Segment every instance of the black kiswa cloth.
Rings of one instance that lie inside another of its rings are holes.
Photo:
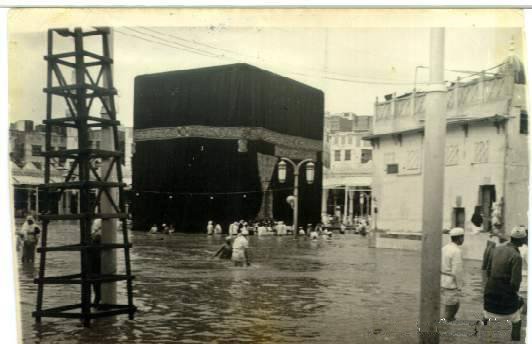
[[[198,125],[222,127],[260,127],[284,134],[318,140],[322,140],[323,134],[324,98],[322,91],[296,81],[250,65],[242,63],[189,70],[174,71],[140,76],[135,78],[134,125],[136,129]]]
[[[134,189],[132,209],[135,229],[146,230],[153,224],[175,224],[178,231],[205,231],[207,221],[211,220],[222,225],[225,234],[230,223],[243,219],[247,221],[253,220],[257,217],[263,197],[257,162],[257,152],[272,154],[273,145],[253,141],[249,144],[247,153],[238,153],[235,140],[220,140],[191,138],[169,140],[140,142],[136,144],[136,152],[133,159],[133,181]],[[304,175],[300,175],[300,219],[305,223],[315,223],[319,221],[321,201],[321,163],[317,162],[315,182],[307,185]],[[273,217],[286,223],[292,223],[292,211],[285,198],[292,193],[293,175],[287,173],[287,180],[282,185],[277,178],[277,166],[273,172],[270,186],[273,196]]]

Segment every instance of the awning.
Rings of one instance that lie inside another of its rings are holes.
[[[40,185],[44,183],[44,177],[40,176],[17,175],[16,175],[15,175],[11,177],[11,181],[13,185],[29,185],[36,186]],[[56,183],[63,182],[64,178],[60,176],[51,176],[51,182]]]
[[[349,177],[328,177],[323,179],[323,188],[326,189],[344,188],[345,186],[352,187],[371,187],[372,181],[372,177],[354,176]]]
[[[16,175],[18,176],[12,176],[12,184],[16,186],[17,185],[33,185],[37,186],[38,185],[43,184],[44,181],[42,177],[30,176],[20,175]]]

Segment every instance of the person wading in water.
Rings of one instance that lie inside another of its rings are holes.
[[[22,240],[23,244],[22,249],[23,249],[22,258],[22,262],[28,262],[33,263],[35,255],[35,249],[39,239],[40,233],[40,228],[35,223],[33,218],[28,218],[22,229]]]
[[[244,234],[243,234],[241,229],[238,229],[238,234],[236,238],[233,243],[232,250],[232,259],[235,266],[244,266],[244,264],[248,266],[250,265],[249,261],[248,252],[249,243]]]
[[[232,248],[231,241],[231,237],[227,237],[225,240],[225,244],[215,253],[214,257],[218,257],[217,256],[221,259],[231,259],[232,255]]]

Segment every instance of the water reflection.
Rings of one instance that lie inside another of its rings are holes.
[[[419,258],[416,252],[368,249],[366,239],[353,235],[337,235],[331,240],[311,241],[305,238],[281,237],[250,237],[252,266],[248,268],[235,268],[229,262],[211,258],[223,242],[223,237],[177,234],[171,236],[134,233],[132,256],[132,265],[137,278],[134,283],[135,297],[138,312],[134,321],[129,321],[125,316],[95,321],[92,328],[85,330],[77,320],[44,318],[42,324],[35,325],[30,313],[34,308],[36,287],[31,282],[37,266],[20,267],[19,271],[24,339],[26,343],[93,343],[104,342],[145,343],[232,343],[236,342],[263,343],[416,343],[416,320],[418,312]],[[49,254],[47,265],[49,276],[75,272],[79,267],[79,261],[73,253]],[[79,286],[55,286],[46,288],[46,306],[77,302],[79,298]],[[481,307],[478,279],[474,276],[466,288],[462,317],[469,317]],[[65,226],[56,228],[50,233],[50,241],[56,244],[65,244],[76,240],[75,232]],[[479,343],[478,338],[443,338],[441,343]],[[119,302],[126,302],[125,285],[119,285]],[[477,263],[466,262],[467,271],[472,275],[476,273]],[[123,257],[118,255],[120,265]]]

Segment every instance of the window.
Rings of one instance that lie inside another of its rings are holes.
[[[24,143],[15,143],[14,152],[13,151],[16,160],[22,160],[25,154],[25,147]]]
[[[341,150],[336,150],[334,151],[335,161],[341,161]]]
[[[338,136],[334,136],[334,141],[333,139],[334,143],[334,144],[338,144]]]
[[[387,164],[387,170],[386,168],[387,174],[397,174],[398,172],[398,164]]]
[[[345,136],[342,135],[341,138],[341,144],[344,145],[345,143]]]
[[[361,149],[361,163],[363,164],[367,163],[372,160],[372,150],[368,149]]]
[[[459,150],[459,146],[457,145],[448,145],[446,148],[445,164],[448,166],[456,165],[458,164]]]
[[[420,154],[419,150],[411,150],[407,152],[406,169],[409,170],[416,170],[420,169]]]
[[[345,154],[344,159],[346,161],[350,161],[351,159],[351,150],[345,150]]]
[[[520,133],[523,134],[528,134],[528,116],[526,111],[521,111],[520,114]]]
[[[389,174],[397,174],[399,169],[398,165],[396,162],[395,158],[395,154],[394,152],[384,153],[384,163],[386,166],[386,173]]]
[[[40,145],[32,145],[32,156],[40,156],[42,152],[42,146]]]
[[[476,163],[486,163],[488,162],[489,152],[489,141],[487,140],[485,141],[481,141],[475,142],[474,147],[474,151],[473,162]]]
[[[352,138],[353,140],[353,135],[348,135],[348,144],[351,145],[352,145],[353,141]]]

